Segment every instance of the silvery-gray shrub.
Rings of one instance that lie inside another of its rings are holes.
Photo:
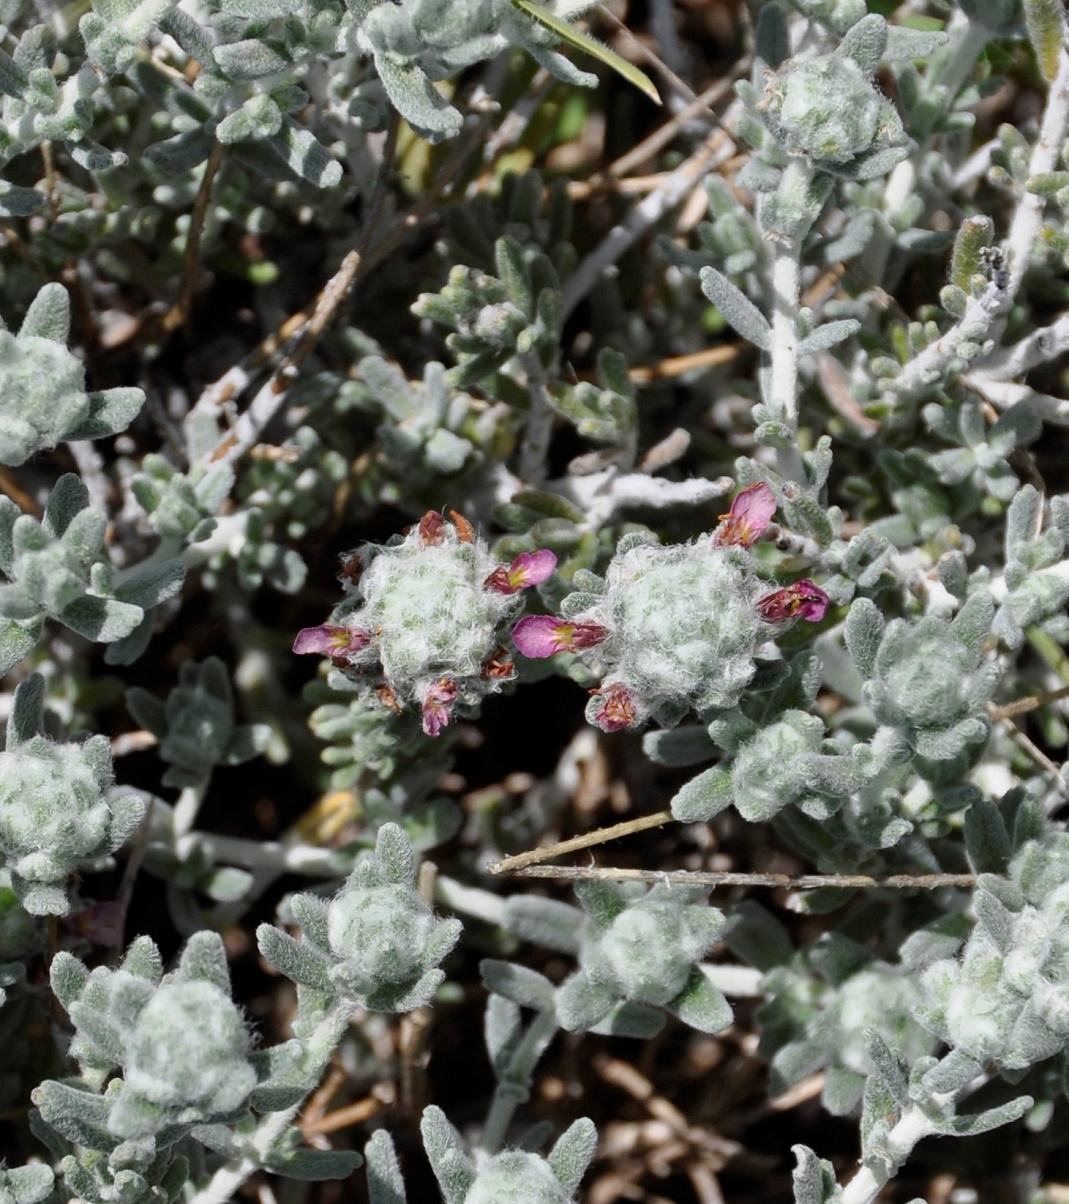
[[[828,1110],[859,1115],[860,1165],[843,1184],[820,1153],[798,1145],[792,1193],[800,1204],[872,1201],[925,1137],[979,1134],[1018,1122],[1054,1145],[1067,1082],[1064,781],[1069,501],[1056,493],[1045,440],[1069,419],[1051,364],[1069,343],[1059,307],[1069,253],[1065,18],[1052,0],[972,0],[940,10],[938,30],[867,12],[859,0],[769,0],[755,11],[754,63],[724,121],[746,164],[701,182],[708,220],[649,255],[630,252],[677,175],[668,157],[647,202],[607,188],[580,222],[565,182],[475,164],[443,203],[435,262],[391,254],[390,277],[415,319],[345,310],[318,343],[234,349],[189,321],[215,274],[241,274],[267,327],[310,299],[272,277],[304,253],[376,255],[374,216],[401,198],[381,148],[452,139],[458,157],[524,137],[528,98],[514,99],[519,47],[566,85],[596,82],[561,53],[559,37],[508,1],[231,0],[184,6],[106,1],[56,14],[11,2],[0,60],[0,266],[11,329],[0,330],[0,667],[13,675],[0,777],[0,1095],[14,1109],[33,1090],[36,1154],[0,1174],[3,1198],[139,1202],[229,1200],[263,1170],[303,1181],[350,1175],[359,1156],[302,1144],[296,1113],[336,1056],[373,1096],[386,1012],[408,1037],[460,992],[445,979],[478,946],[493,1089],[484,1117],[456,1130],[435,1103],[422,1111],[421,1137],[447,1204],[575,1200],[597,1144],[592,1121],[523,1134],[516,1124],[559,1031],[648,1038],[672,1019],[715,1034],[745,1014],[727,995],[748,983],[775,1091],[820,1072]],[[801,868],[853,877],[796,897],[794,936],[763,907],[683,882],[577,884],[580,908],[481,872],[501,851],[548,839],[594,738],[665,767],[668,812],[697,848],[733,832]],[[599,732],[582,734],[534,790],[463,795],[450,757],[488,734],[487,764],[515,737],[548,752],[534,681],[557,674]],[[259,953],[295,990],[290,1037],[261,1048],[232,991],[223,931],[286,888],[279,913],[301,933],[260,925]],[[165,879],[166,918],[185,942],[172,970],[145,935],[108,960],[140,917],[124,883],[101,905],[117,857]],[[248,837],[245,787],[287,764],[298,769],[291,826],[271,840]],[[380,1129],[365,1148],[373,1204],[404,1204],[404,1174],[390,1135]],[[317,778],[289,648],[327,661],[307,695],[326,770]],[[716,368],[689,360],[720,322],[754,350]],[[220,379],[201,394],[175,377],[168,337],[185,324],[197,370]],[[982,105],[1013,61],[1017,124],[989,130]],[[55,1068],[42,1078],[21,1037],[32,1030]],[[325,550],[344,545],[340,604]],[[521,129],[491,125],[502,98]],[[901,885],[950,872],[931,893]],[[129,716],[111,709],[128,674]],[[1027,732],[1013,717],[1036,700]]]

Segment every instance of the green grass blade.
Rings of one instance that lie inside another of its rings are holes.
[[[589,35],[576,29],[551,13],[533,0],[512,0],[513,5],[532,20],[546,28],[564,42],[586,53],[605,64],[639,89],[657,104],[662,103],[655,85],[641,70]]]

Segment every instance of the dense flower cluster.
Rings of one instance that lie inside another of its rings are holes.
[[[754,657],[772,627],[793,620],[822,621],[829,602],[828,596],[808,578],[768,593],[745,553],[768,529],[778,503],[768,484],[758,483],[741,490],[713,535],[690,544],[668,547],[622,541],[602,583],[587,573],[581,589],[564,600],[562,616],[534,615],[523,617],[512,630],[517,650],[531,659],[594,649],[603,679],[587,715],[603,731],[614,732],[635,726],[650,717],[670,726],[692,708],[700,713],[733,705],[755,671]]]
[[[429,511],[402,541],[383,547],[368,546],[345,558],[341,578],[350,597],[336,609],[329,623],[299,631],[292,649],[299,654],[327,654],[339,676],[376,699],[379,705],[399,712],[412,703],[420,707],[424,733],[437,737],[460,708],[473,713],[483,697],[498,690],[516,671],[504,645],[503,625],[521,605],[520,590],[546,581],[556,568],[556,555],[545,549],[519,555],[507,566],[498,564],[470,524],[454,510],[448,522],[438,511]]]

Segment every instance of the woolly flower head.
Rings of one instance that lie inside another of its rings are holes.
[[[652,718],[666,726],[675,725],[692,708],[700,714],[735,705],[756,671],[754,656],[771,635],[770,626],[797,618],[819,622],[826,610],[829,598],[808,579],[770,593],[756,575],[748,550],[766,530],[777,505],[770,487],[759,483],[741,491],[713,535],[688,544],[664,547],[630,536],[621,541],[602,581],[590,573],[576,579],[581,588],[563,600],[561,616],[527,616],[516,625],[512,634],[518,651],[529,657],[546,657],[563,651],[580,652],[591,649],[603,681],[588,707],[588,718],[605,731],[618,731]]]
[[[84,863],[93,863],[119,849],[140,825],[146,806],[135,793],[114,789],[110,743],[102,734],[78,742],[58,743],[44,734],[44,678],[32,673],[17,687],[6,732],[6,746],[0,753],[0,866],[8,871],[15,895],[29,914],[67,916],[71,909],[67,891],[68,880]]]
[[[418,705],[425,733],[436,737],[458,711],[474,712],[483,698],[515,675],[506,650],[504,625],[522,605],[520,590],[547,580],[556,568],[556,555],[545,549],[519,555],[508,565],[499,564],[468,522],[453,510],[448,521],[432,510],[402,538],[383,546],[369,545],[346,558],[341,577],[350,597],[336,608],[329,623],[300,631],[294,645],[294,652],[327,654],[341,678],[377,698],[379,704],[397,711]]]
[[[1006,875],[981,874],[975,896],[976,923],[957,957],[940,959],[926,966],[920,978],[920,1001],[914,1009],[915,1018],[959,1054],[1011,1071],[1023,1070],[1069,1049],[1069,882],[1069,833],[1053,830],[1037,840],[1028,840],[1011,860]]]

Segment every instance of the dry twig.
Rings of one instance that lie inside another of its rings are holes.
[[[792,875],[777,873],[757,873],[706,871],[663,871],[610,867],[564,867],[527,865],[516,870],[516,876],[572,880],[595,879],[618,881],[640,881],[684,885],[699,885],[715,887],[752,886],[795,890],[884,888],[889,889],[910,889],[973,888],[976,883],[976,875],[943,873],[915,875],[904,874],[878,878],[867,875],[829,874]],[[491,872],[501,872],[492,866]]]

